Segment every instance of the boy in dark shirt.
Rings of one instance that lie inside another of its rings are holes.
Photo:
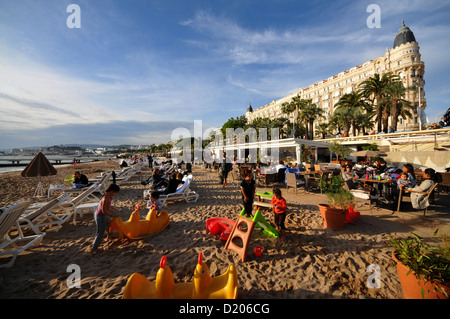
[[[256,185],[255,181],[252,177],[252,172],[248,170],[244,173],[244,180],[242,181],[240,185],[242,194],[242,198],[246,216],[249,217],[251,216],[253,203],[256,189]]]

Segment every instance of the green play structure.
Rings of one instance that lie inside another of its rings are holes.
[[[279,234],[277,230],[272,227],[266,220],[259,209],[258,208],[253,218],[248,218],[250,217],[245,216],[245,208],[243,208],[240,214],[240,216],[241,216],[252,221],[261,228],[263,233],[267,235],[272,237],[277,238]]]

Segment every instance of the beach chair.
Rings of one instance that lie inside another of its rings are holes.
[[[100,200],[98,197],[93,194],[96,191],[97,185],[94,184],[75,197],[71,197],[67,200],[59,203],[57,207],[62,213],[56,215],[63,220],[63,223],[73,217],[73,224],[76,225],[76,220],[77,214],[82,215],[83,209],[86,209],[86,206],[80,206],[83,204],[88,204],[92,207],[97,205]],[[92,210],[92,208],[89,209]]]
[[[24,236],[22,230],[17,223],[18,218],[22,215],[30,204],[30,201],[24,201],[5,208],[3,212],[0,215],[0,256],[12,257],[8,262],[0,264],[0,268],[9,268],[13,266],[17,257],[26,250],[34,246],[39,244],[47,233],[36,232],[32,235]],[[17,233],[17,237],[10,237],[10,230],[16,224]],[[5,258],[0,258],[1,262]]]
[[[131,167],[131,168],[123,172],[123,173],[116,177],[116,184],[120,184],[122,182],[127,181],[132,177],[138,172],[140,172],[140,170],[133,167]]]
[[[188,177],[184,179],[184,184],[181,184],[175,192],[173,193],[161,195],[159,198],[161,200],[163,207],[168,201],[179,200],[184,200],[187,202],[194,201],[192,202],[197,202],[199,196],[196,192],[191,190],[190,188],[190,184],[192,180],[193,179]],[[152,203],[149,199],[147,202],[147,208],[151,207]]]
[[[38,206],[32,209],[29,209],[30,207],[20,216],[18,220],[18,224],[21,229],[30,228],[36,233],[40,233],[40,228],[46,226],[57,226],[55,232],[58,232],[61,226],[66,220],[57,215],[53,211],[58,208],[60,203],[65,202],[70,197],[69,194],[63,194],[58,197],[46,203],[42,206]]]

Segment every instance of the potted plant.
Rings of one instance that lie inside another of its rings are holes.
[[[444,235],[440,237],[441,243],[438,245],[431,245],[424,242],[423,238],[416,234],[412,234],[406,238],[393,237],[388,241],[388,245],[393,249],[392,256],[401,283],[404,296],[407,299],[448,299],[450,292],[450,248],[448,236]],[[436,230],[434,235],[438,234]]]
[[[344,181],[342,177],[338,175],[333,175],[330,180],[325,175],[320,179],[319,188],[325,193],[329,200],[329,204],[318,204],[321,215],[324,221],[324,227],[335,230],[339,230],[343,229],[345,223],[347,210],[349,205],[353,205],[353,194],[342,187]]]

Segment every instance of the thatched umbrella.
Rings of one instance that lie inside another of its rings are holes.
[[[42,176],[56,175],[57,171],[45,156],[42,152],[38,152],[38,153],[31,161],[22,172],[21,175],[24,177],[38,177],[38,185],[34,196],[38,197],[43,196],[44,192],[40,178]]]

